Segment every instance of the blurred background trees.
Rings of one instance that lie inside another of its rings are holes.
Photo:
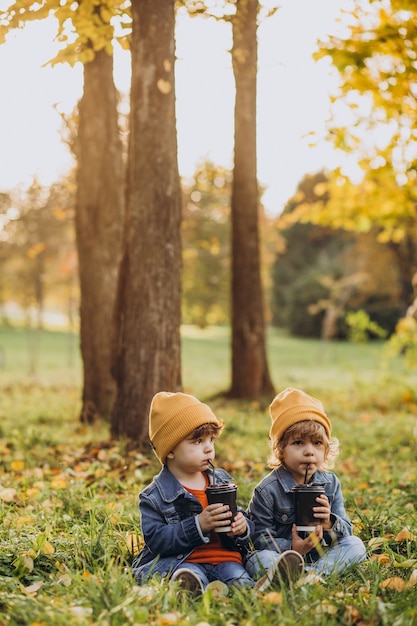
[[[41,19],[55,10],[61,39],[67,43],[57,60],[84,63],[84,95],[74,116],[72,141],[77,160],[77,173],[45,190],[35,180],[28,190],[2,195],[0,209],[2,246],[0,295],[3,305],[15,301],[27,315],[28,327],[40,327],[46,308],[56,307],[73,312],[74,298],[79,298],[81,345],[84,364],[83,417],[112,416],[114,434],[131,436],[145,433],[145,417],[151,396],[160,388],[181,388],[179,324],[231,324],[233,396],[256,397],[272,391],[265,351],[265,333],[268,322],[296,336],[342,339],[354,336],[381,337],[380,328],[392,336],[413,299],[412,278],[417,270],[416,159],[417,114],[415,80],[416,9],[404,0],[355,2],[346,19],[346,37],[323,40],[316,55],[318,62],[332,63],[340,77],[328,133],[337,148],[351,156],[355,177],[341,168],[306,175],[280,216],[265,215],[256,174],[256,36],[261,7],[256,0],[216,3],[217,18],[229,21],[233,34],[232,58],[236,84],[234,165],[229,171],[211,162],[200,163],[191,179],[179,181],[176,153],[174,50],[175,9],[182,5],[201,19],[213,8],[201,2],[156,3],[150,0],[132,5],[137,30],[131,34],[130,4],[117,1],[111,11],[106,2],[68,6],[52,1],[22,8],[12,2],[7,30],[18,27],[27,19]],[[117,41],[132,48],[132,80],[129,149],[121,141],[122,118],[113,79],[112,45]],[[152,26],[164,10],[166,19],[155,41],[142,24]],[[64,24],[71,23],[77,38],[70,42]],[[365,334],[351,332],[353,324],[368,329]],[[79,277],[73,284],[78,259]]]

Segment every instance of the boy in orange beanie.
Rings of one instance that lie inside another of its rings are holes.
[[[255,488],[248,509],[249,518],[255,523],[254,545],[258,552],[248,560],[246,568],[253,577],[260,568],[272,568],[279,558],[279,552],[291,549],[303,556],[306,562],[305,569],[323,575],[341,571],[347,567],[362,561],[365,557],[365,548],[361,540],[353,535],[351,523],[345,511],[344,501],[339,480],[329,469],[338,453],[338,441],[331,436],[332,427],[321,401],[296,388],[287,388],[276,396],[270,406],[271,425],[270,432],[271,455],[267,463],[272,470]],[[317,524],[308,531],[299,533],[295,524],[294,487],[301,484],[313,482],[324,486],[324,492],[316,498],[316,505],[313,509]]]
[[[133,570],[136,580],[141,584],[156,573],[194,594],[202,593],[210,581],[219,580],[228,585],[251,586],[255,584],[244,568],[243,561],[253,525],[248,521],[245,513],[240,508],[232,523],[230,532],[215,533],[215,528],[230,525],[231,512],[229,506],[217,503],[208,505],[205,489],[214,479],[212,464],[215,456],[214,441],[224,427],[209,407],[191,395],[180,393],[159,392],[155,395],[151,404],[149,420],[149,436],[154,451],[163,466],[162,470],[140,494],[139,503],[142,530],[145,545],[133,563]],[[216,467],[215,474],[216,483],[227,484],[233,480],[225,470]]]

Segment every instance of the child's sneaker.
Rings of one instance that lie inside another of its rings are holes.
[[[201,595],[204,591],[202,583],[198,576],[190,570],[186,568],[180,568],[175,571],[170,579],[170,586],[173,586],[174,583],[178,583],[181,590],[189,591],[189,592],[196,596]]]
[[[304,559],[299,553],[293,550],[287,550],[281,554],[279,558],[276,562],[260,580],[255,584],[255,588],[259,591],[265,591],[272,583],[281,584],[289,584],[295,582],[300,577],[304,570]]]

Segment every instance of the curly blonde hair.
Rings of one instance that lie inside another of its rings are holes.
[[[339,453],[339,441],[334,437],[328,438],[326,431],[322,424],[311,420],[304,420],[296,423],[289,427],[278,441],[270,441],[271,454],[267,462],[268,468],[276,468],[281,466],[285,467],[284,456],[284,450],[290,441],[298,438],[302,439],[306,437],[313,437],[321,439],[323,441],[325,448],[324,462],[319,469],[324,470],[330,469],[334,466],[334,462]]]

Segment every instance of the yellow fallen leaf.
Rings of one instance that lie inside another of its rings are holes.
[[[399,568],[403,568],[408,569],[415,566],[417,563],[417,559],[415,558],[410,558],[412,559],[408,559],[398,562],[394,562],[394,567]]]
[[[358,589],[358,593],[359,593],[363,594],[362,593],[366,594],[370,591],[368,587],[364,586],[360,586]]]
[[[376,555],[376,557],[379,563],[384,564],[388,564],[390,561],[390,559],[388,555],[386,554],[378,554],[380,555]]]
[[[400,541],[412,540],[413,538],[413,536],[409,529],[405,528],[399,532],[395,538],[395,541],[402,542]]]
[[[368,547],[374,550],[378,548],[386,542],[386,538],[384,537],[375,537],[371,539],[370,539],[368,543]]]
[[[411,390],[404,390],[403,393],[403,401],[406,403],[410,402],[412,399],[412,395],[410,391]]]
[[[0,500],[1,500],[6,503],[11,502],[15,499],[17,492],[15,489],[11,488],[7,488],[0,490]]]
[[[130,533],[126,536],[125,541],[128,549],[133,555],[137,555],[138,554],[142,544],[141,539],[137,534],[138,533]]]
[[[25,466],[24,463],[24,461],[20,460],[16,460],[11,462],[11,469],[16,472],[22,472]]]
[[[25,554],[17,558],[14,562],[15,567],[24,570],[29,573],[33,571],[34,565],[34,560],[29,556]]]
[[[417,569],[414,569],[411,574],[409,579],[405,586],[408,589],[416,585],[417,583]]]
[[[399,577],[391,577],[386,579],[380,583],[380,588],[384,589],[388,589],[398,591],[400,592],[404,590],[405,584],[404,580]]]
[[[24,587],[23,586],[23,590],[26,594],[31,595],[36,595],[38,591],[42,586],[43,585],[43,581],[39,581],[31,585]]]
[[[72,579],[70,574],[66,573],[61,575],[57,578],[58,583],[64,586],[64,587],[68,587],[71,586],[72,582]]]
[[[45,543],[43,544],[41,552],[46,555],[48,554],[52,554],[55,552],[55,548],[54,547],[49,541],[45,541]]]
[[[67,488],[67,481],[63,477],[57,476],[52,479],[51,483],[53,487],[59,489],[63,489]]]
[[[362,619],[362,615],[360,611],[357,607],[350,605],[346,605],[345,608],[344,617],[345,623],[352,624],[359,623]]]
[[[266,602],[273,604],[281,604],[283,600],[283,596],[281,592],[273,591],[271,591],[263,596],[263,601]]]
[[[323,600],[316,608],[315,613],[318,615],[325,615],[323,614],[332,615],[336,615],[338,611],[337,607],[326,600]]]
[[[172,624],[177,624],[181,618],[181,614],[177,612],[172,612],[168,613],[165,613],[160,615],[157,624],[167,625]]]

